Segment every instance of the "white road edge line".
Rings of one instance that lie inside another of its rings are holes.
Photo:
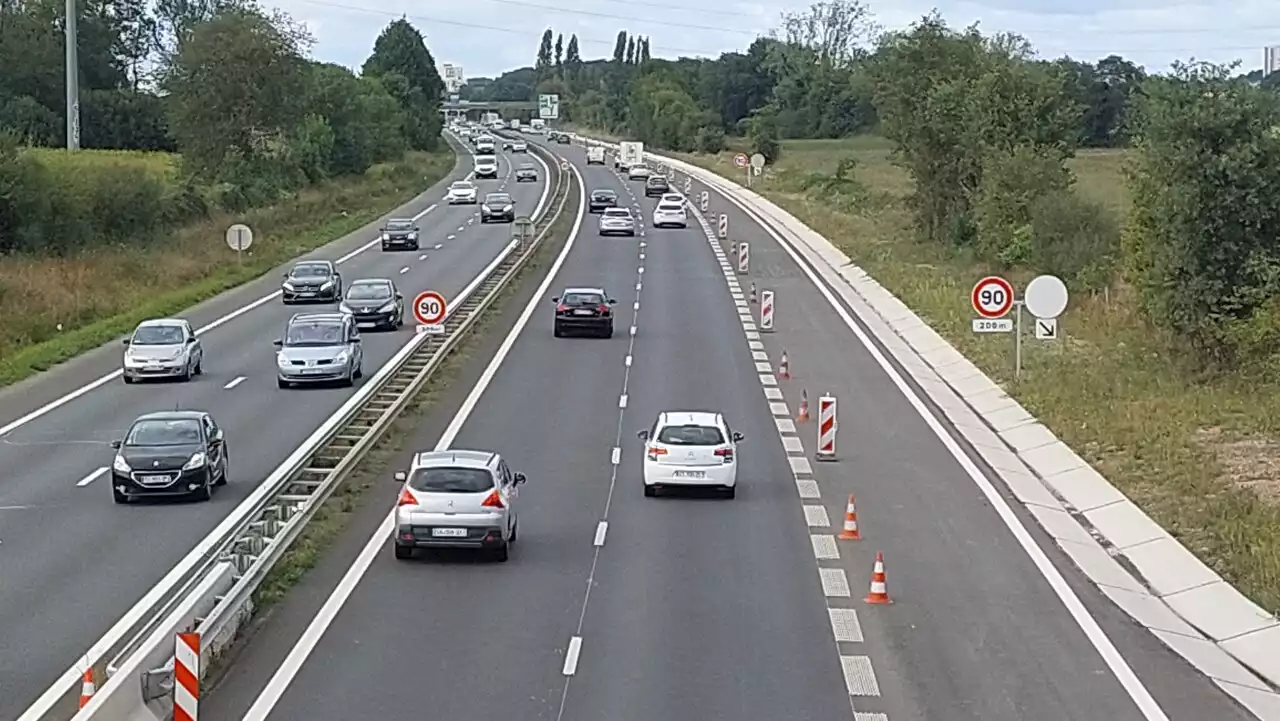
[[[240,721],[265,721],[375,559],[394,530],[394,511],[385,517],[349,569]],[[580,202],[576,219],[564,247],[511,330],[439,439],[435,450],[447,449],[470,416],[532,316],[542,305],[549,289],[574,246],[586,212],[585,183],[576,166],[570,166],[579,188]]]
[[[97,469],[92,472],[76,483],[77,487],[85,487],[87,486],[109,471],[109,467],[104,466]]]
[[[223,386],[224,389],[233,389],[242,383],[247,379],[245,376],[238,376]]]

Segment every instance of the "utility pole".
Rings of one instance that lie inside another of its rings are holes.
[[[77,13],[75,0],[66,0],[65,35],[66,109],[66,142],[68,150],[78,150],[80,146],[80,113],[77,40]]]

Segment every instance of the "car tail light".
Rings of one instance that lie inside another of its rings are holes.
[[[611,308],[606,304],[602,304],[598,306],[598,311],[603,314],[607,314]]]
[[[724,448],[719,448],[714,451],[715,455],[722,458],[724,464],[732,463],[734,460],[734,450],[728,446]]]
[[[502,509],[506,507],[505,506],[502,501],[500,493],[495,489],[481,504],[482,507]]]
[[[557,305],[556,312],[567,312],[570,307],[562,303]]]
[[[408,489],[403,489],[398,499],[397,506],[417,505],[417,500]]]
[[[660,456],[665,456],[669,452],[664,448],[652,446],[647,449],[647,451],[649,460],[657,462]]]

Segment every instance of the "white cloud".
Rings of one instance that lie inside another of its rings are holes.
[[[436,61],[462,64],[468,76],[492,75],[533,63],[543,29],[578,35],[585,59],[609,56],[618,30],[649,36],[654,56],[711,55],[745,48],[753,38],[775,26],[782,11],[803,9],[808,3],[717,0],[473,0],[424,4],[399,0],[276,0],[276,5],[307,25],[317,39],[315,57],[357,69],[368,55],[379,32],[389,22],[404,15],[424,34]],[[1275,19],[1275,6],[1263,0],[1245,0],[1231,5],[1196,3],[1170,5],[1153,0],[1077,0],[1069,5],[1047,0],[986,0],[982,2],[911,0],[871,8],[881,26],[901,29],[936,7],[951,25],[959,27],[979,21],[985,32],[1008,31],[1023,33],[1046,58],[1064,55],[1090,60],[1115,53],[1154,70],[1164,70],[1173,60],[1191,57],[1220,63],[1242,58],[1244,70],[1260,67],[1264,45],[1280,44],[1280,19]]]

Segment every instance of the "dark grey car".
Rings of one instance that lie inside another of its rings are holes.
[[[290,271],[284,275],[282,286],[282,299],[285,304],[300,302],[329,302],[340,301],[342,296],[342,278],[331,260],[297,262]]]
[[[481,206],[481,222],[514,222],[515,218],[514,200],[508,193],[491,193],[486,195]]]
[[[344,300],[340,307],[341,312],[351,314],[355,319],[359,328],[375,328],[393,330],[400,328],[404,322],[404,307],[403,296],[391,279],[379,278],[355,280],[347,289]]]
[[[390,219],[381,230],[381,247],[383,251],[396,249],[419,250],[419,229],[414,221],[410,219]]]

